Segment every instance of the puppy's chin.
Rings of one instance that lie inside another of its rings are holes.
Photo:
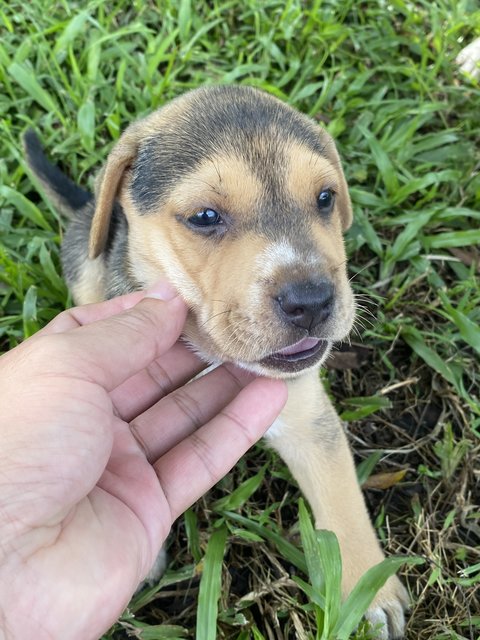
[[[255,362],[247,362],[239,361],[234,364],[253,373],[273,378],[285,379],[297,377],[311,370],[319,368],[327,359],[332,346],[332,341],[321,340],[316,347],[303,352],[298,356],[282,356],[282,354],[273,354]]]
[[[189,348],[193,351],[205,362],[216,365],[226,362],[230,362],[243,369],[259,375],[273,378],[284,379],[297,377],[310,370],[320,367],[328,357],[333,343],[331,340],[312,340],[313,345],[307,344],[308,348],[297,351],[286,349],[261,357],[257,360],[246,360],[222,353],[221,347],[202,336],[194,323],[188,322],[183,337]]]

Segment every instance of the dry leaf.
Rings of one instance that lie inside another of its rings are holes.
[[[468,250],[460,248],[454,247],[449,248],[449,252],[460,260],[464,264],[469,267],[475,264],[475,270],[480,273],[480,252],[477,248],[473,247],[469,248]]]
[[[403,469],[393,472],[385,472],[371,475],[362,485],[362,489],[376,489],[385,490],[401,482],[406,474],[408,469]]]
[[[350,345],[344,344],[339,345],[336,350],[332,351],[325,365],[328,369],[342,369],[340,370],[358,368],[371,356],[372,349],[363,345],[353,344]]]

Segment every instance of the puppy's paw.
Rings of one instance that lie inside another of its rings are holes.
[[[376,640],[400,640],[404,637],[405,621],[405,617],[404,613],[409,605],[409,598],[406,590],[398,578],[394,576],[387,581],[382,589],[378,593],[369,608],[365,617],[376,630]]]
[[[163,574],[166,568],[167,564],[167,555],[166,551],[164,547],[162,547],[152,567],[147,575],[137,588],[136,593],[140,592],[143,589],[148,586],[151,587],[155,585],[159,580]]]
[[[153,566],[145,578],[144,582],[149,584],[151,586],[158,581],[163,574],[166,568],[167,564],[167,555],[166,551],[164,547],[162,547],[155,561]]]

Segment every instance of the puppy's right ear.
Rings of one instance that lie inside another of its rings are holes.
[[[124,172],[131,164],[137,153],[142,130],[141,123],[135,123],[127,128],[109,155],[105,166],[99,176],[97,183],[95,212],[92,221],[89,240],[89,258],[93,259],[99,256],[105,248],[107,241],[111,217],[115,201]]]

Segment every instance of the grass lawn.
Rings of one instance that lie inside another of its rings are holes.
[[[355,222],[347,236],[351,274],[361,308],[353,339],[353,369],[329,369],[324,376],[355,448],[371,514],[387,552],[422,556],[427,562],[401,571],[414,600],[406,637],[411,640],[480,638],[480,515],[478,483],[480,440],[479,368],[480,340],[480,171],[480,84],[460,75],[453,61],[461,48],[480,33],[480,5],[474,0],[309,1],[245,0],[70,1],[11,0],[0,5],[0,347],[3,351],[37,330],[70,302],[57,259],[65,223],[35,189],[21,153],[20,135],[29,125],[37,129],[52,158],[81,185],[90,185],[113,143],[128,123],[188,89],[211,83],[242,83],[264,88],[320,121],[338,141],[355,210]],[[177,522],[169,542],[170,568],[159,586],[138,596],[107,638],[171,638],[194,637],[200,584],[197,639],[335,639],[316,632],[316,610],[293,578],[306,579],[298,526],[298,492],[282,462],[260,444],[214,489]],[[201,623],[205,616],[216,615],[215,592],[221,593],[216,631]],[[368,632],[360,628],[353,638],[366,640]]]

